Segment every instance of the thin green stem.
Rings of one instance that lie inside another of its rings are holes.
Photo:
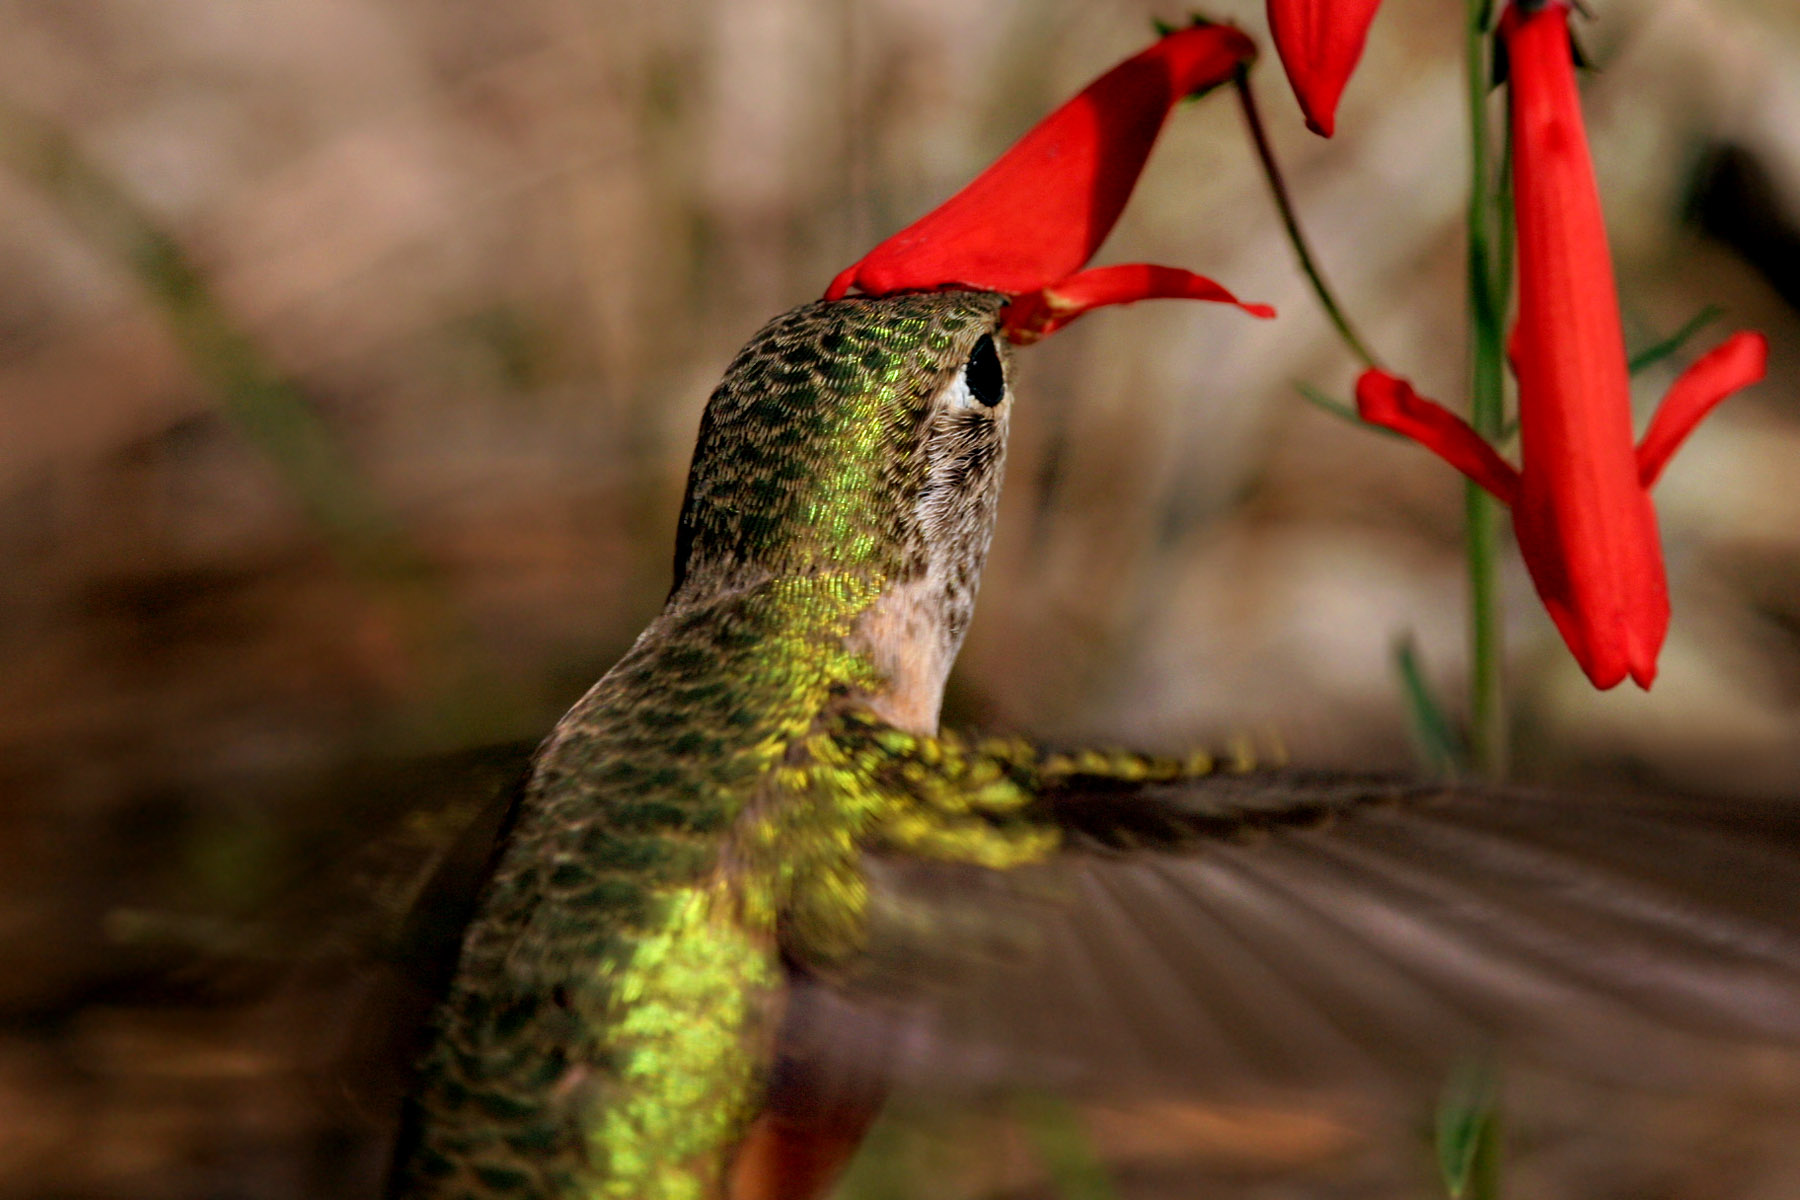
[[[1703,328],[1720,318],[1725,313],[1722,308],[1709,304],[1688,321],[1674,334],[1632,356],[1628,363],[1628,372],[1634,375],[1679,352],[1688,341]]]
[[[1500,267],[1494,251],[1498,212],[1490,169],[1486,40],[1490,0],[1466,0],[1465,50],[1470,138],[1470,186],[1467,214],[1468,237],[1467,284],[1471,342],[1470,423],[1488,441],[1500,441],[1505,422],[1503,385],[1505,294],[1498,285],[1509,282],[1510,264]],[[1498,502],[1471,482],[1465,485],[1465,549],[1470,590],[1469,620],[1471,756],[1476,770],[1491,779],[1505,776],[1508,762],[1508,729],[1501,667],[1503,654],[1497,592]],[[1499,250],[1510,261],[1511,232],[1501,230]]]
[[[1353,355],[1366,367],[1377,367],[1376,357],[1356,331],[1336,299],[1321,269],[1314,258],[1300,224],[1282,173],[1276,161],[1253,95],[1248,69],[1240,67],[1234,80],[1251,138],[1274,197],[1281,220],[1302,269],[1328,318]]]
[[[1502,652],[1497,594],[1498,505],[1491,496],[1473,483],[1465,483],[1465,550],[1470,591],[1469,638],[1472,666],[1470,680],[1470,758],[1478,774],[1493,780],[1505,777],[1507,761],[1507,725],[1500,662]]]
[[[1505,132],[1492,210],[1495,224],[1494,249],[1490,279],[1493,308],[1503,323],[1508,311],[1508,303],[1512,290],[1514,265],[1516,261],[1516,229],[1514,217],[1513,158],[1513,138],[1510,110],[1504,126]]]

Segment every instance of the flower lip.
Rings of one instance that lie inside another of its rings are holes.
[[[1182,269],[1142,264],[1122,264],[1081,271],[1057,283],[1016,299],[1002,311],[1001,325],[1010,341],[1021,345],[1038,341],[1094,309],[1149,299],[1189,299],[1227,303],[1263,320],[1277,315],[1270,305],[1240,301],[1223,286],[1206,277]]]
[[[1033,128],[971,182],[932,211],[872,249],[833,280],[824,297],[837,300],[855,288],[868,295],[953,288],[999,292],[1013,298],[1017,321],[1006,328],[1014,341],[1033,341],[1094,307],[1160,297],[1237,301],[1218,284],[1176,269],[1133,264],[1101,276],[1081,271],[1118,220],[1174,103],[1226,82],[1256,55],[1253,41],[1232,25],[1199,23],[1171,33],[1105,73]]]

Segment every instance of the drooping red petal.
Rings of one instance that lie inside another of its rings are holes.
[[[1498,455],[1491,445],[1461,419],[1433,401],[1419,395],[1406,380],[1377,369],[1366,370],[1359,378],[1356,387],[1357,409],[1363,420],[1401,434],[1428,449],[1509,507],[1517,499],[1520,481],[1519,472]]]
[[[1671,386],[1636,451],[1640,485],[1647,490],[1653,486],[1675,451],[1710,410],[1729,395],[1762,379],[1766,373],[1767,341],[1759,332],[1739,332],[1692,364]]]
[[[1509,88],[1514,144],[1515,219],[1518,233],[1519,314],[1510,349],[1520,388],[1521,456],[1524,471],[1549,487],[1618,490],[1636,487],[1636,475],[1626,354],[1603,213],[1591,162],[1574,74],[1566,3],[1552,0],[1532,12],[1510,4],[1500,25],[1509,60]],[[1591,498],[1578,493],[1565,496],[1570,504],[1587,504]]]
[[[854,286],[869,294],[956,286],[1020,296],[1057,284],[1083,267],[1118,220],[1171,107],[1183,97],[1222,84],[1255,55],[1254,43],[1234,26],[1211,24],[1176,31],[1102,76],[1036,126],[973,181],[926,216],[880,244],[834,279],[824,298],[837,300]]]
[[[1122,264],[1081,271],[1049,287],[1014,299],[1002,313],[1002,327],[1011,342],[1022,345],[1037,341],[1096,308],[1151,299],[1185,299],[1222,302],[1236,306],[1255,317],[1266,319],[1275,317],[1275,310],[1266,304],[1242,302],[1216,281],[1182,269],[1144,264]]]
[[[1331,137],[1335,127],[1335,112],[1341,95],[1363,52],[1368,30],[1381,0],[1269,0],[1267,10],[1274,43],[1310,128],[1322,136]]]
[[[1576,86],[1566,0],[1509,4],[1499,26],[1508,57],[1520,310],[1511,349],[1519,385],[1520,481],[1514,528],[1535,586],[1574,656],[1597,687],[1609,689],[1628,674],[1648,687],[1668,623],[1667,587],[1656,521],[1634,451],[1628,374],[1610,254]]]

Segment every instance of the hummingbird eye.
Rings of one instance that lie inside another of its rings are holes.
[[[992,336],[984,334],[975,344],[965,366],[964,379],[970,394],[983,405],[991,408],[999,404],[1004,396],[1005,387],[1004,372]]]

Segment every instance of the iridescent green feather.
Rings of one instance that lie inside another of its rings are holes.
[[[675,588],[666,611],[546,741],[460,959],[422,1075],[398,1179],[404,1195],[698,1197],[717,1190],[722,1161],[756,1106],[780,979],[778,938],[797,936],[832,954],[854,946],[858,908],[857,847],[876,828],[920,830],[867,754],[849,755],[825,731],[835,712],[883,682],[845,643],[854,624],[890,584],[922,573],[927,554],[914,512],[929,469],[922,447],[928,407],[997,312],[998,297],[957,293],[809,306],[775,320],[735,360],[707,408],[681,523]]]

